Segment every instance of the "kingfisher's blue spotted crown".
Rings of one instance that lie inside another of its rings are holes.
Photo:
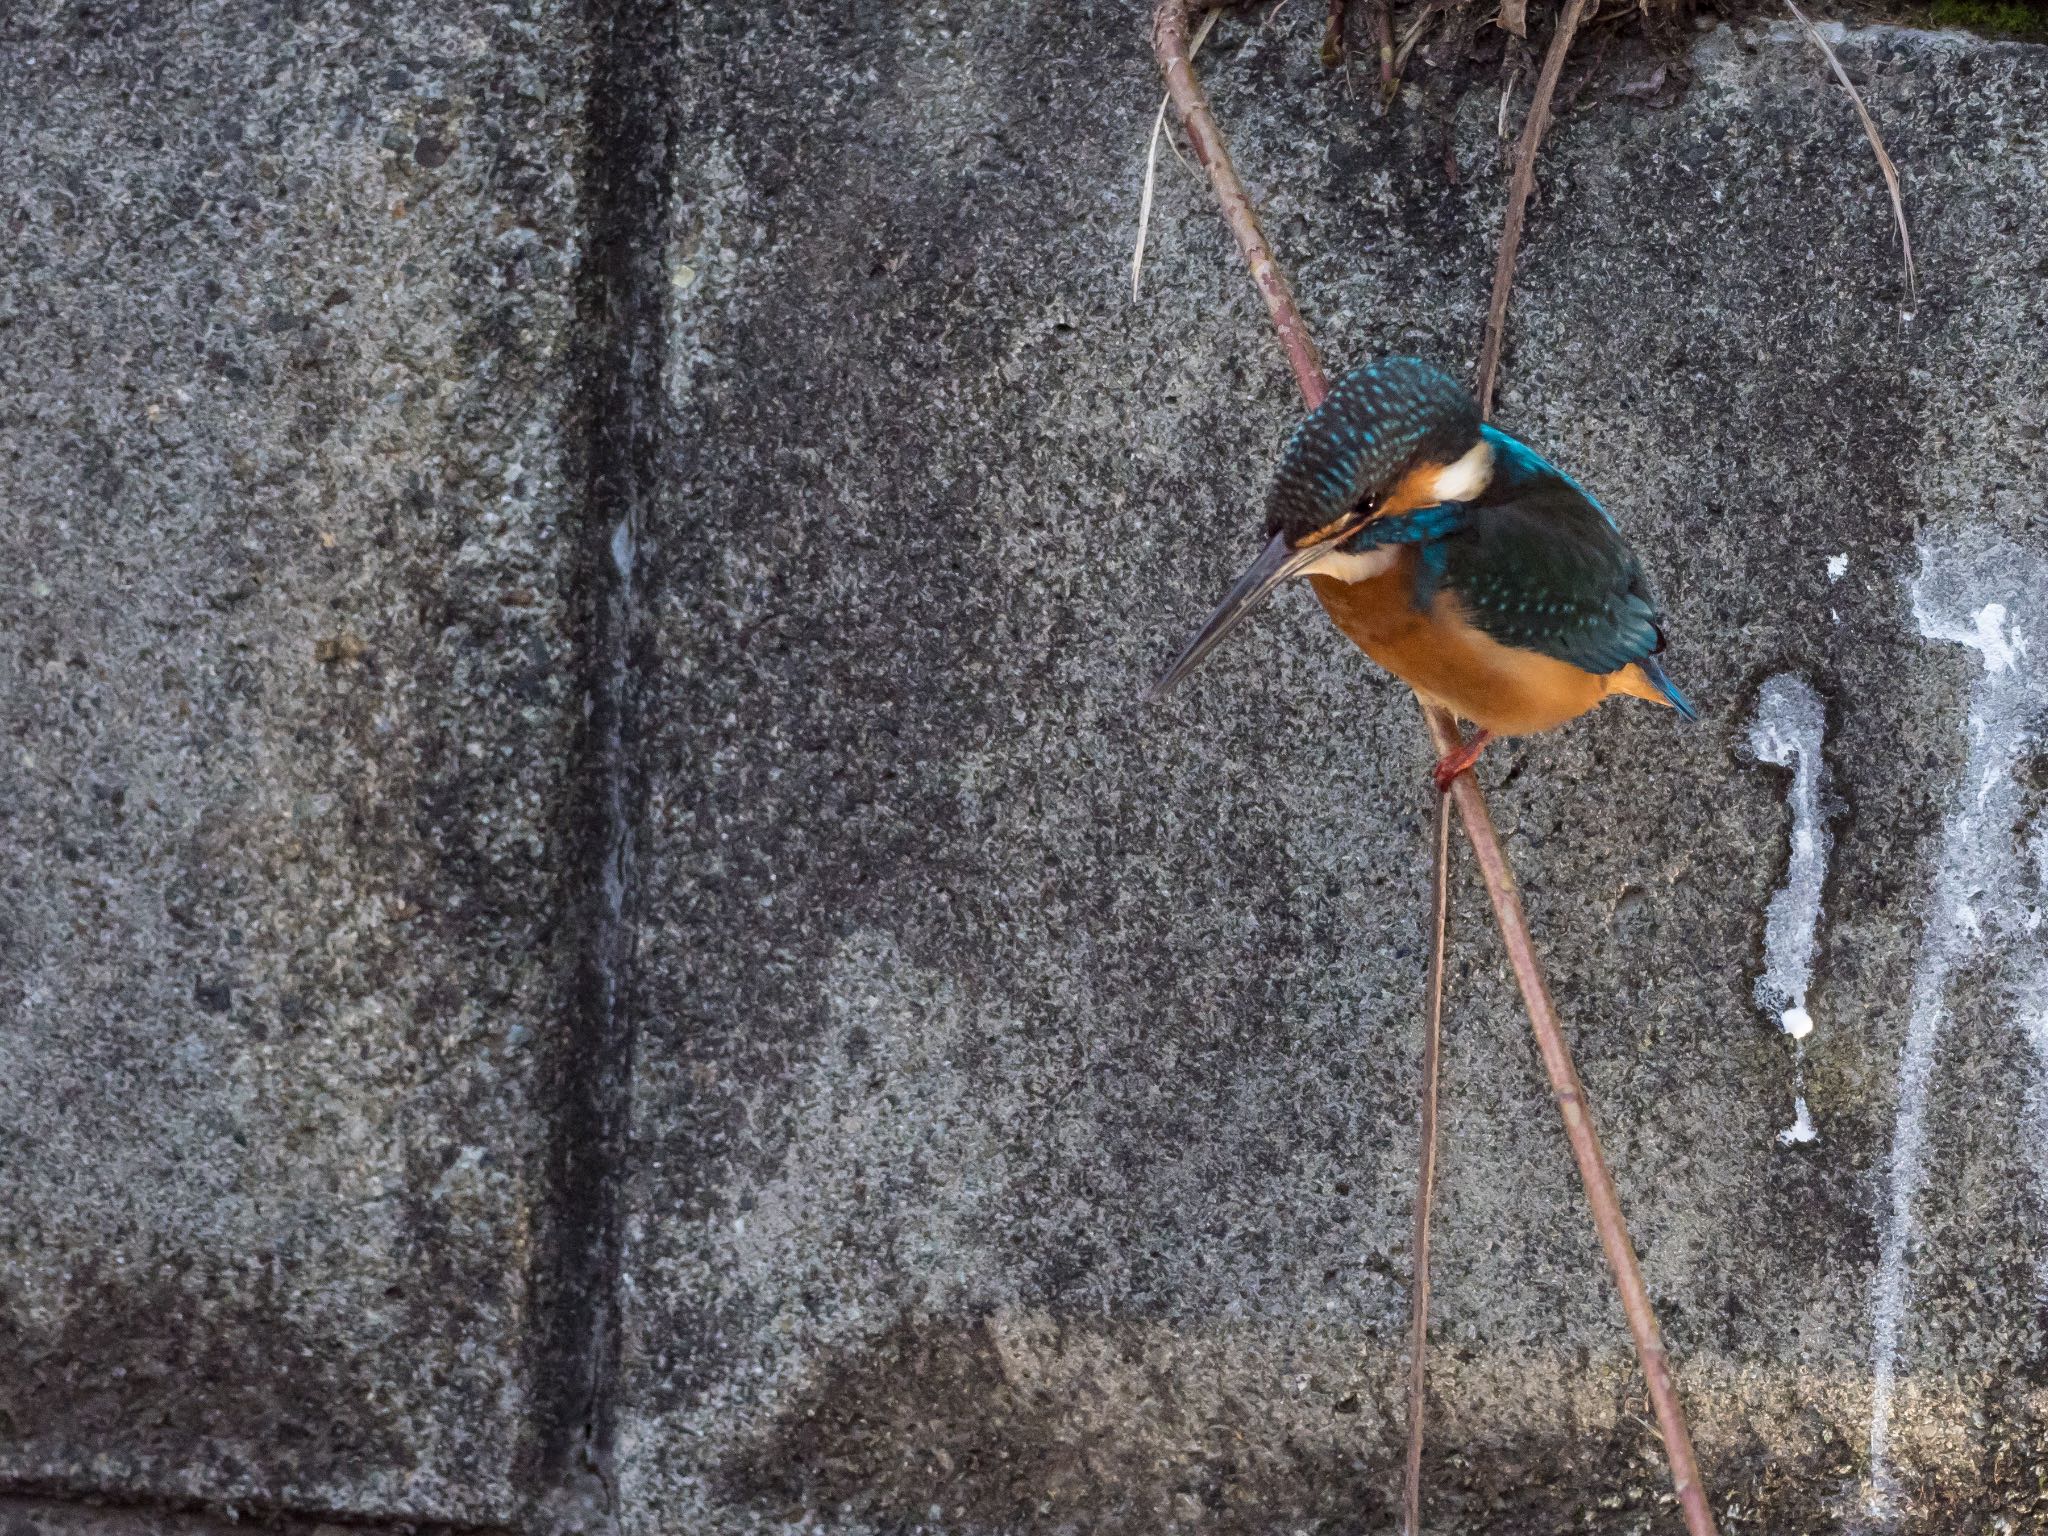
[[[1267,535],[1283,534],[1294,545],[1362,503],[1377,499],[1417,460],[1453,463],[1477,441],[1482,421],[1473,399],[1458,382],[1426,361],[1403,357],[1384,360],[1349,371],[1290,437],[1268,499]]]

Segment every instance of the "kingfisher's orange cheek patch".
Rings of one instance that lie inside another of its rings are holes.
[[[1417,462],[1404,472],[1375,509],[1373,516],[1378,519],[1423,507],[1436,505],[1440,499],[1435,493],[1436,482],[1449,466],[1433,461]]]
[[[1362,521],[1355,513],[1348,512],[1311,533],[1294,546],[1298,549],[1310,548],[1337,539],[1354,531],[1362,525]]]

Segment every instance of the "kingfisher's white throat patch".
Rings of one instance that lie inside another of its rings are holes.
[[[1319,574],[1349,583],[1359,582],[1380,575],[1392,568],[1399,555],[1399,546],[1384,545],[1359,552],[1347,552],[1334,549],[1326,552],[1302,568],[1303,574]]]
[[[1456,461],[1437,470],[1431,490],[1438,502],[1460,502],[1473,500],[1489,483],[1493,470],[1494,452],[1490,443],[1482,439]]]

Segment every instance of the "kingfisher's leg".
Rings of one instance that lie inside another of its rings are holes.
[[[1491,732],[1481,728],[1473,738],[1439,760],[1432,769],[1432,778],[1439,793],[1448,793],[1455,778],[1473,768],[1491,737]]]

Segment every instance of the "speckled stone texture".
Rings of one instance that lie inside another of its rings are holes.
[[[1266,478],[1299,404],[1202,181],[1164,154],[1142,297],[1127,270],[1157,84],[1140,5],[357,3],[30,4],[0,13],[0,1534],[202,1536],[241,1518],[638,1536],[1344,1533],[1393,1529],[1425,900],[1426,745],[1411,702],[1288,593],[1162,709],[1136,697],[1257,547]],[[1498,415],[1598,491],[1634,535],[1671,612],[1671,669],[1706,715],[1694,728],[1632,700],[1482,764],[1608,1145],[1727,1533],[1993,1535],[2048,1523],[2048,924],[2048,50],[1887,31],[1832,33],[1902,167],[1922,281],[1908,298],[1884,190],[1851,108],[1796,33],[1707,31],[1675,75],[1623,43],[1567,78],[1522,261]],[[1481,893],[1461,871],[1445,1097],[1427,1506],[1436,1536],[1662,1535],[1679,1529],[1632,1356]],[[1475,352],[1506,180],[1497,46],[1438,50],[1385,118],[1370,77],[1317,66],[1319,5],[1226,18],[1200,68],[1331,364],[1414,351],[1462,372]],[[1758,1000],[1768,902],[1791,862],[1790,772],[1758,762],[1750,730],[1766,681],[1791,673],[1822,701],[1827,847],[1803,1055]],[[1817,1138],[1783,1142],[1802,1091]]]
[[[513,1518],[539,1398],[531,1268],[544,1214],[545,1052],[564,1008],[560,940],[570,741],[582,717],[563,576],[577,509],[568,466],[583,22],[565,5],[265,3],[93,6],[12,0],[0,22],[0,1036],[0,1488],[485,1523]]]
[[[1392,1529],[1425,897],[1425,746],[1412,703],[1334,636],[1304,593],[1281,601],[1165,709],[1135,697],[1256,547],[1264,479],[1299,408],[1250,285],[1200,180],[1164,155],[1143,298],[1126,271],[1157,82],[1135,8],[986,4],[696,16],[684,47],[668,388],[678,441],[658,533],[618,1473],[632,1532],[1342,1532]],[[1620,49],[1558,121],[1522,262],[1499,414],[1599,491],[1637,538],[1671,611],[1673,672],[1707,714],[1697,728],[1627,700],[1553,738],[1495,749],[1484,766],[1671,1342],[1724,1531],[1849,1532],[1882,1493],[1900,1531],[2035,1529],[2048,1471],[2041,1050],[2030,1040],[2033,884],[1933,990],[1939,1016],[1886,1465],[1872,1469],[1873,1293],[1892,1220],[1891,1155],[1915,981],[1933,932],[1944,818],[1961,805],[1981,654],[1922,634],[1908,589],[1926,551],[1964,615],[1997,601],[2024,631],[2030,556],[2044,549],[2048,53],[1890,31],[1834,35],[1904,170],[1922,281],[1909,302],[1884,189],[1853,112],[1802,38],[1779,28],[1703,35],[1675,106],[1610,94],[1654,67]],[[1431,1529],[1448,1534],[1678,1529],[1621,1322],[1481,897],[1464,881],[1452,971],[1429,1472]],[[1201,63],[1227,135],[1333,365],[1402,350],[1470,366],[1505,186],[1497,73],[1436,70],[1385,119],[1358,78],[1315,66],[1320,6],[1222,24]],[[1803,1070],[1817,1141],[1787,1146],[1798,1063],[1756,998],[1767,902],[1788,864],[1788,776],[1748,747],[1759,687],[1788,671],[1820,692],[1835,813]],[[2037,849],[2044,774],[2029,722],[1991,766],[2020,786],[2011,823],[1964,834]]]

